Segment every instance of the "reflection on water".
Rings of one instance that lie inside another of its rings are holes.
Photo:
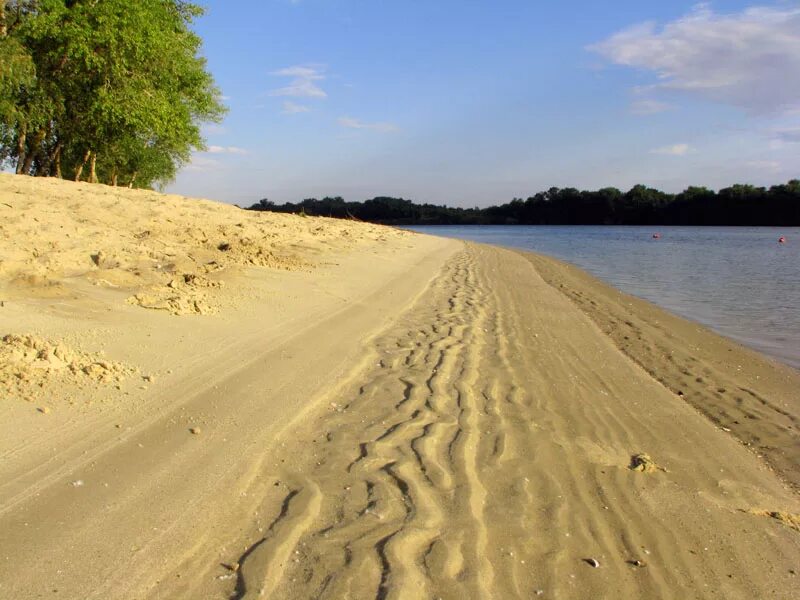
[[[524,249],[550,255],[571,262],[626,292],[642,297],[676,313],[694,320],[795,367],[800,369],[800,228],[636,227],[586,226],[440,226],[410,228],[426,233]],[[778,244],[780,236],[785,236],[787,243]],[[660,239],[653,239],[654,232],[662,234]]]

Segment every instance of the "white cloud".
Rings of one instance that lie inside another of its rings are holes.
[[[316,98],[327,98],[327,93],[318,86],[316,82],[325,80],[326,78],[320,67],[314,66],[299,65],[278,70],[271,74],[275,76],[291,78],[288,85],[270,92],[271,96]]]
[[[295,114],[309,112],[311,109],[307,106],[302,105],[289,101],[284,101],[282,111],[285,114]]]
[[[391,123],[380,122],[376,123],[367,123],[351,117],[340,117],[338,121],[342,127],[353,129],[370,130],[382,133],[391,133],[396,132],[400,129],[395,125]]]
[[[660,29],[651,21],[617,33],[604,41],[589,47],[614,63],[653,72],[660,81],[650,87],[654,90],[675,90],[709,100],[734,105],[755,113],[775,113],[798,109],[800,103],[800,7],[753,7],[736,14],[716,14],[705,4],[698,4],[688,16],[666,24]]]
[[[685,155],[691,151],[691,148],[688,144],[682,143],[681,144],[677,144],[665,146],[653,149],[649,152],[652,154],[656,154],[674,156],[681,156]]]
[[[244,155],[248,154],[246,150],[238,147],[232,146],[224,147],[222,146],[212,145],[207,148],[206,152],[212,154],[225,154]]]
[[[632,113],[636,115],[652,115],[670,110],[674,107],[670,104],[650,99],[642,99],[644,100],[633,101],[630,108]]]

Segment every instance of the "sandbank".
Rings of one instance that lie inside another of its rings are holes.
[[[793,598],[800,553],[797,426],[800,373],[612,288],[571,266],[536,255],[426,236],[355,222],[250,212],[208,201],[100,186],[0,175],[0,335],[2,342],[0,450],[0,597],[125,598]]]

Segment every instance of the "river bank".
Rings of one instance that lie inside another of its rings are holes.
[[[544,257],[348,222],[241,211],[215,203],[109,188],[2,176],[0,198],[9,217],[3,222],[0,323],[5,345],[3,414],[0,424],[0,596],[83,598],[585,598],[792,598],[797,585],[796,561],[800,548],[796,428],[800,375],[687,321],[608,287],[579,270]]]

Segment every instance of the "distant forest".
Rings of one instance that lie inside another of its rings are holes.
[[[353,219],[391,225],[499,224],[554,225],[651,225],[800,226],[800,180],[794,179],[785,184],[767,188],[737,184],[715,192],[704,187],[690,187],[678,194],[670,194],[638,184],[625,193],[613,187],[593,191],[582,191],[572,188],[553,188],[525,199],[517,198],[506,204],[484,208],[463,208],[416,203],[402,198],[378,197],[361,202],[348,202],[340,197],[328,197],[278,205],[265,198],[251,206],[249,210],[268,211]]]

